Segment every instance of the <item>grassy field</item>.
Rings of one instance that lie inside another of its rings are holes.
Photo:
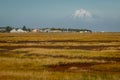
[[[120,33],[69,33],[0,33],[0,80],[120,80]]]

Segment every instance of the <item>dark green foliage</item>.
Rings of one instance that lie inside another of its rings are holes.
[[[23,26],[22,30],[27,31],[27,30],[26,26]]]
[[[8,26],[6,28],[6,32],[10,32],[12,29],[12,27]]]

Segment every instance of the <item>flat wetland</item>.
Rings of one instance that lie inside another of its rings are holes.
[[[103,33],[67,33],[63,32],[65,33],[0,33],[0,80],[120,80],[120,34],[119,32]]]

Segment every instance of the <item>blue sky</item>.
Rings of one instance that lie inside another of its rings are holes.
[[[74,28],[85,28],[90,29],[96,31],[120,31],[120,0],[0,0],[0,26],[8,26],[21,27],[24,25],[28,26],[27,27],[37,28],[49,27]]]

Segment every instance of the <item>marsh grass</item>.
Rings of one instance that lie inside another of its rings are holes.
[[[46,71],[36,72],[28,72],[30,71],[26,72],[28,71],[24,72],[10,71],[5,72],[7,71],[1,71],[0,74],[1,72],[0,79],[9,80],[119,80],[120,76],[118,74],[112,73],[72,73],[62,72],[64,73],[58,72],[50,72]]]
[[[16,34],[0,33],[0,80],[119,80],[120,78],[120,61],[119,63],[120,57],[120,33],[94,33],[90,34],[86,33],[85,34],[75,33],[32,33]],[[69,49],[70,46],[80,46],[84,47],[85,46],[93,47],[95,48],[89,50],[85,49]],[[42,48],[39,46],[54,46],[55,47],[62,46],[65,48]],[[56,67],[48,67],[50,66],[56,66],[61,67],[61,71],[59,70],[55,70]],[[68,66],[69,67],[64,69],[67,69],[63,71],[62,67],[64,66]],[[80,64],[86,64],[86,65],[90,64],[92,66],[83,66]],[[99,49],[96,49],[96,46],[100,46],[103,48]],[[81,71],[81,69],[86,69],[85,71]],[[32,47],[34,46],[38,46],[39,47]],[[103,46],[108,46],[104,48]],[[72,65],[72,64],[76,64],[77,65]],[[69,69],[71,68],[72,70]],[[91,71],[86,71],[89,70]]]

